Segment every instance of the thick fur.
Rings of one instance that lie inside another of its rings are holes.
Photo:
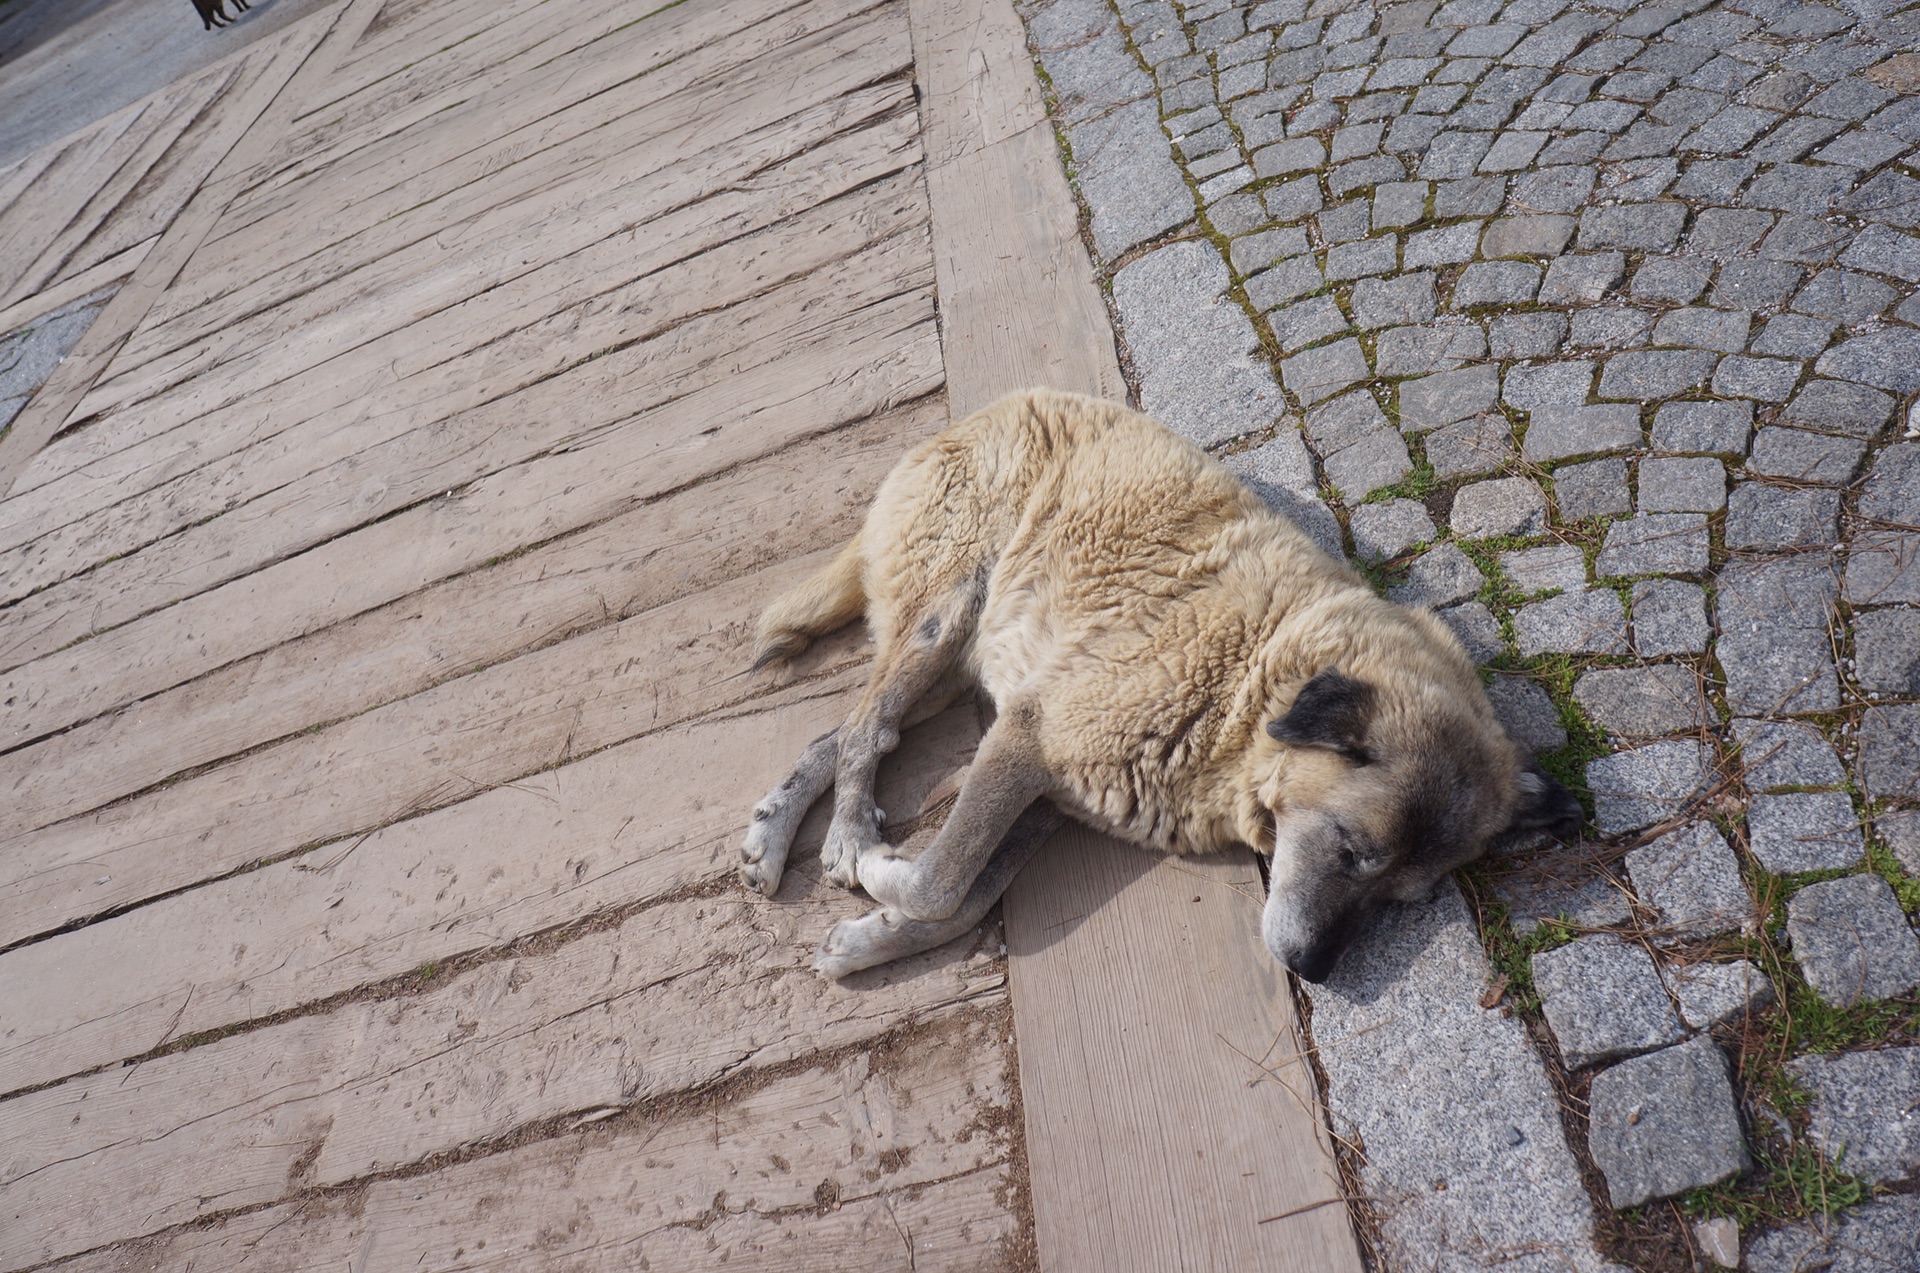
[[[835,785],[835,816],[823,854],[829,879],[866,887],[884,910],[834,930],[818,965],[832,976],[925,948],[891,934],[975,911],[982,887],[1008,873],[994,851],[1007,840],[1021,813],[1041,795],[1080,820],[1146,847],[1184,855],[1245,843],[1274,858],[1263,935],[1275,955],[1305,977],[1320,980],[1369,912],[1382,902],[1418,898],[1502,833],[1522,827],[1577,831],[1580,807],[1507,738],[1492,713],[1474,668],[1451,633],[1429,613],[1390,605],[1205,454],[1154,421],[1105,401],[1036,390],[1007,398],[947,429],[908,455],[885,480],[860,533],[825,571],[769,606],[761,621],[755,666],[778,660],[864,612],[877,651],[872,681],[844,727],[811,746],[792,776],[756,808],[741,867],[750,884],[772,893],[805,806]],[[998,711],[939,836],[911,861],[880,841],[872,798],[873,769],[907,722],[971,685],[982,687]]]

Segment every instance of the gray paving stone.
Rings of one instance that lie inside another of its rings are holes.
[[[1571,317],[1568,345],[1577,348],[1619,349],[1639,345],[1644,341],[1653,325],[1653,315],[1644,310],[1615,306],[1604,306],[1577,311]]]
[[[1354,286],[1351,299],[1354,324],[1363,330],[1425,322],[1433,318],[1437,308],[1433,274],[1426,272],[1401,275],[1389,280],[1371,278],[1363,279]]]
[[[1752,346],[1755,354],[1796,358],[1813,357],[1825,349],[1837,325],[1830,321],[1797,314],[1782,314],[1769,319]]]
[[[1466,486],[1457,492],[1449,520],[1456,534],[1466,538],[1493,536],[1540,534],[1547,528],[1546,498],[1535,483],[1525,478],[1511,477],[1480,482]]]
[[[1538,168],[1515,179],[1509,202],[1510,209],[1519,213],[1574,213],[1582,208],[1597,179],[1595,171],[1588,167],[1563,165]]]
[[[1550,257],[1558,255],[1571,237],[1576,225],[1574,218],[1562,215],[1528,215],[1507,217],[1488,223],[1480,239],[1480,253],[1487,258],[1522,256]]]
[[[1523,439],[1522,453],[1529,461],[1544,462],[1586,454],[1632,451],[1641,445],[1639,409],[1631,403],[1585,406],[1541,406],[1531,411],[1529,424]]]
[[[1227,456],[1224,461],[1228,468],[1272,504],[1278,500],[1278,492],[1288,492],[1300,496],[1312,497],[1317,488],[1311,459],[1299,433],[1290,419],[1283,419],[1276,429],[1274,437],[1256,447]]]
[[[1750,852],[1766,869],[1782,874],[1852,867],[1864,860],[1863,840],[1850,798],[1845,793],[1834,791],[1753,796],[1748,811]]]
[[[1438,608],[1473,597],[1484,585],[1485,577],[1468,557],[1456,546],[1450,543],[1437,546],[1421,556],[1408,567],[1406,581],[1389,589],[1389,599],[1397,604]]]
[[[1558,312],[1544,311],[1494,317],[1488,324],[1490,354],[1495,358],[1506,360],[1547,356],[1557,352],[1567,335],[1568,323],[1567,316]]]
[[[1745,347],[1751,318],[1747,313],[1699,307],[1672,310],[1660,318],[1653,331],[1653,343],[1657,345],[1690,347],[1736,354]]]
[[[1400,427],[1409,432],[1423,432],[1492,410],[1499,388],[1499,369],[1491,365],[1467,367],[1401,383],[1399,390]]]
[[[1363,353],[1357,340],[1350,338],[1285,358],[1280,365],[1281,375],[1287,389],[1308,406],[1319,402],[1367,378],[1370,373]]]
[[[1900,394],[1910,394],[1920,389],[1920,331],[1901,327],[1890,328],[1849,339],[1824,353],[1815,365],[1819,375],[1861,383]]]
[[[1839,259],[1842,264],[1853,268],[1891,276],[1909,283],[1920,282],[1920,240],[1897,232],[1883,225],[1869,225],[1860,232]]]
[[[1042,61],[1059,104],[1058,117],[1071,126],[1110,112],[1118,104],[1141,102],[1153,93],[1153,81],[1131,57],[1110,11],[1103,6],[1051,5],[1052,22],[1042,21],[1037,35]]]
[[[1804,886],[1787,899],[1787,927],[1795,958],[1810,985],[1825,1003],[1840,1007],[1905,993],[1920,985],[1920,943],[1886,880],[1870,872]],[[1849,1161],[1856,1172],[1865,1165],[1855,1158]],[[1863,1158],[1872,1152],[1862,1145]]]
[[[1858,532],[1850,543],[1845,579],[1848,598],[1854,604],[1920,603],[1920,532],[1902,532],[1869,529]]]
[[[1713,305],[1729,309],[1762,310],[1782,305],[1804,275],[1801,267],[1789,263],[1757,260],[1735,260],[1723,265],[1709,299]]]
[[[1827,634],[1773,624],[1729,631],[1724,626],[1715,651],[1728,682],[1727,699],[1732,711],[1752,713],[1825,711],[1839,706],[1839,691]]]
[[[1508,922],[1517,936],[1530,937],[1547,921],[1563,921],[1579,928],[1599,928],[1626,925],[1633,920],[1627,887],[1598,864],[1590,846],[1553,846],[1493,874],[1491,881],[1495,896],[1508,907]]]
[[[1856,326],[1877,317],[1900,298],[1899,293],[1878,279],[1841,269],[1826,269],[1815,275],[1793,297],[1792,308],[1801,313],[1829,319],[1848,326]]]
[[[1697,298],[1705,288],[1712,275],[1712,263],[1697,258],[1660,256],[1649,258],[1635,273],[1629,290],[1633,297],[1640,300],[1688,304]]]
[[[1493,472],[1507,465],[1516,456],[1510,428],[1504,416],[1488,413],[1445,426],[1427,435],[1424,443],[1427,462],[1442,479]]]
[[[1395,431],[1383,429],[1324,458],[1322,466],[1329,480],[1344,501],[1357,502],[1374,491],[1399,482],[1412,471],[1412,463],[1405,440]]]
[[[1604,577],[1656,574],[1700,574],[1708,568],[1709,553],[1707,517],[1696,513],[1647,513],[1611,525],[1596,563],[1597,574]]]
[[[1680,1025],[1650,956],[1640,947],[1606,934],[1595,934],[1532,956],[1533,979],[1542,999],[1542,1008],[1569,1070],[1668,1045],[1683,1037]]]
[[[1578,547],[1564,544],[1551,544],[1538,547],[1501,552],[1499,559],[1501,570],[1516,589],[1525,595],[1549,591],[1575,591],[1585,588],[1588,582],[1584,555]]]
[[[1486,355],[1485,335],[1478,325],[1455,323],[1448,325],[1409,326],[1385,330],[1377,337],[1375,371],[1379,376],[1393,378],[1424,376],[1453,369]]]
[[[1468,221],[1437,229],[1418,232],[1409,236],[1404,255],[1404,266],[1409,269],[1455,264],[1471,261],[1479,238],[1481,221]]]
[[[1568,734],[1550,697],[1538,684],[1524,677],[1497,674],[1487,687],[1488,698],[1496,716],[1513,740],[1535,753],[1551,751],[1566,745]]]
[[[1327,1078],[1328,1104],[1338,1136],[1368,1149],[1358,1184],[1369,1195],[1400,1200],[1381,1215],[1381,1258],[1387,1267],[1467,1269],[1481,1262],[1477,1252],[1540,1252],[1503,1265],[1517,1273],[1600,1273],[1618,1269],[1593,1249],[1593,1211],[1564,1138],[1556,1094],[1520,1020],[1477,1006],[1490,974],[1472,919],[1456,888],[1446,884],[1435,902],[1393,909],[1348,951],[1326,985],[1310,987],[1316,1049]],[[1383,1072],[1400,1076],[1393,1083],[1380,1082]]]
[[[1419,222],[1424,216],[1430,184],[1423,181],[1391,181],[1376,186],[1373,198],[1372,219],[1374,225],[1383,229],[1410,226]]]
[[[1844,485],[1852,479],[1865,455],[1866,445],[1864,440],[1819,434],[1784,427],[1762,428],[1756,435],[1748,467],[1751,472],[1805,482]]]
[[[1524,656],[1552,653],[1626,654],[1627,650],[1625,612],[1617,595],[1605,589],[1588,589],[1525,605],[1513,617],[1517,651]]]
[[[1244,286],[1247,297],[1260,310],[1271,310],[1324,288],[1325,281],[1312,256],[1300,256],[1283,260],[1249,278]]]
[[[1506,652],[1506,645],[1498,621],[1483,603],[1472,601],[1440,609],[1435,613],[1458,638],[1470,658],[1477,663],[1487,662]]]
[[[1522,304],[1532,300],[1540,287],[1541,271],[1539,266],[1523,261],[1481,261],[1469,265],[1455,285],[1449,304],[1455,310],[1484,306]]]
[[[1243,310],[1226,299],[1229,273],[1217,250],[1204,242],[1184,241],[1160,248],[1124,266],[1113,278],[1113,296],[1140,379],[1141,407],[1197,444],[1208,445],[1270,425],[1281,413],[1282,402],[1263,349]]]
[[[1307,176],[1272,186],[1263,192],[1263,199],[1269,213],[1276,222],[1294,222],[1316,211],[1324,205],[1319,181],[1315,177]]]
[[[1783,217],[1760,245],[1759,254],[1766,259],[1790,261],[1810,265],[1826,264],[1849,240],[1849,229],[1803,213],[1793,213]]]
[[[1369,206],[1366,200],[1360,199],[1336,205],[1319,213],[1315,220],[1321,240],[1326,243],[1342,243],[1365,238],[1369,231]]]
[[[1859,511],[1861,516],[1909,526],[1920,525],[1920,445],[1902,441],[1886,447],[1876,457],[1859,501]]]
[[[1757,169],[1758,165],[1753,159],[1696,160],[1689,163],[1674,192],[1681,197],[1723,202],[1731,200]]]
[[[1542,407],[1576,407],[1585,401],[1594,383],[1594,363],[1581,359],[1567,363],[1547,363],[1538,367],[1514,367],[1507,372],[1507,385],[1501,396],[1509,406],[1526,411],[1537,411]]]
[[[1745,454],[1752,427],[1753,406],[1745,402],[1702,402],[1687,401],[1662,404],[1656,411],[1651,436],[1654,447],[1670,451]]]
[[[1586,771],[1588,786],[1595,796],[1596,823],[1604,834],[1613,835],[1634,831],[1681,814],[1709,783],[1710,773],[1703,745],[1693,740],[1676,740],[1654,743],[1590,761]]]
[[[1907,697],[1920,696],[1920,609],[1902,607],[1861,613],[1854,615],[1855,660],[1853,673],[1858,684],[1869,692]]]
[[[1752,921],[1755,907],[1742,879],[1737,857],[1722,835],[1706,822],[1694,822],[1627,853],[1626,867],[1638,899],[1652,914],[1664,937],[1683,940],[1733,931]],[[1698,1027],[1683,998],[1680,1006],[1690,1025]]]
[[[1820,545],[1835,542],[1841,492],[1832,489],[1776,486],[1756,481],[1737,483],[1728,498],[1728,512],[1724,531],[1725,543],[1730,550]]]
[[[1265,316],[1277,342],[1285,352],[1292,353],[1331,336],[1338,335],[1352,330],[1340,308],[1331,296],[1323,295],[1273,310]]]
[[[1305,431],[1316,452],[1324,456],[1329,455],[1387,428],[1386,418],[1371,394],[1361,390],[1332,399],[1316,407],[1306,415]]]
[[[1706,651],[1711,632],[1706,616],[1704,591],[1699,585],[1675,580],[1650,580],[1634,584],[1632,595],[1633,643],[1635,652],[1643,658],[1679,654],[1696,654]]]
[[[1872,1199],[1846,1211],[1832,1226],[1793,1225],[1760,1234],[1748,1248],[1746,1268],[1752,1273],[1888,1273],[1908,1267],[1911,1253],[1920,1249],[1920,1195],[1892,1195]]]
[[[1677,242],[1688,211],[1682,203],[1658,202],[1648,204],[1588,208],[1580,215],[1577,247],[1584,251],[1605,251],[1611,249],[1624,249],[1637,251],[1669,251]]]
[[[1344,281],[1393,272],[1398,264],[1398,242],[1394,235],[1333,245],[1327,252],[1324,273],[1329,281]]]
[[[1590,1150],[1606,1182],[1610,1203],[1618,1209],[1721,1181],[1744,1170],[1748,1162],[1725,1056],[1712,1038],[1702,1035],[1682,1044],[1623,1062],[1595,1076],[1590,1091]]]
[[[1150,100],[1143,99],[1068,129],[1079,191],[1089,207],[1094,248],[1102,261],[1111,261],[1132,248],[1194,218],[1193,195],[1173,162],[1159,126],[1159,108]]]
[[[1894,401],[1890,395],[1862,385],[1837,380],[1815,379],[1801,389],[1782,411],[1781,422],[1820,431],[1870,438],[1877,436],[1893,413]]]
[[[1748,209],[1708,208],[1700,212],[1688,237],[1688,246],[1691,252],[1718,260],[1732,259],[1750,250],[1775,223],[1775,215],[1769,212]]]
[[[1392,499],[1379,504],[1363,505],[1352,511],[1348,522],[1358,557],[1371,562],[1384,561],[1434,537],[1437,530],[1425,507],[1416,501],[1405,499]]]
[[[1706,1030],[1741,1019],[1772,1004],[1778,998],[1773,983],[1758,967],[1743,958],[1726,963],[1701,963],[1667,970],[1668,987],[1677,1002],[1682,1020],[1691,1029]]]
[[[1726,479],[1722,462],[1711,458],[1645,458],[1639,464],[1639,507],[1642,512],[1716,512],[1726,506]]]
[[[1920,876],[1920,809],[1902,809],[1881,813],[1875,820],[1874,831],[1893,854],[1908,876]]]
[[[1705,385],[1718,357],[1705,349],[1632,351],[1615,355],[1603,367],[1597,391],[1599,397],[1640,401],[1674,396]]]
[[[1695,730],[1712,722],[1714,714],[1703,693],[1697,676],[1690,669],[1671,664],[1639,667],[1592,669],[1581,674],[1574,687],[1573,698],[1594,722],[1613,736],[1650,737]]]
[[[1817,730],[1803,724],[1743,718],[1733,721],[1733,737],[1739,745],[1746,786],[1750,792],[1761,793],[1782,788],[1839,787],[1846,779],[1834,751]]]
[[[1564,255],[1555,258],[1548,268],[1538,294],[1539,303],[1548,305],[1597,302],[1620,281],[1625,269],[1625,258],[1620,251]]]
[[[1562,519],[1571,522],[1594,517],[1620,515],[1631,512],[1631,504],[1625,462],[1618,459],[1602,459],[1555,469],[1554,492]]]

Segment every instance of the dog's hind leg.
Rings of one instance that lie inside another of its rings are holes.
[[[856,883],[860,853],[882,844],[873,791],[879,761],[897,745],[907,712],[948,680],[959,654],[973,634],[983,589],[970,580],[922,612],[911,628],[882,646],[872,676],[860,700],[839,733],[839,756],[834,781],[836,791],[835,814],[821,853],[826,879],[849,888]]]
[[[860,917],[836,923],[817,953],[813,967],[824,976],[834,979],[939,946],[973,929],[1044,842],[1067,819],[1051,802],[1036,802],[1018,818],[952,915],[942,920],[916,920],[885,906]]]
[[[1002,714],[985,735],[966,776],[952,811],[933,842],[915,858],[907,858],[885,844],[867,849],[856,863],[859,882],[876,901],[910,918],[925,921],[941,921],[957,913],[1002,838],[1025,810],[1053,787],[1053,779],[1043,760],[1033,726],[1033,705],[1021,704]]]

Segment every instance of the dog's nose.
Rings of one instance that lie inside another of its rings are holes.
[[[1324,943],[1307,949],[1293,952],[1285,961],[1290,970],[1307,982],[1315,984],[1324,984],[1338,958],[1338,947],[1331,943]]]

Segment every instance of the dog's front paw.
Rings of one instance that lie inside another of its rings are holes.
[[[754,819],[741,845],[740,877],[750,887],[770,897],[777,889],[782,878],[790,838],[776,816],[781,810],[764,800],[754,811]]]
[[[839,922],[832,928],[816,954],[813,964],[814,970],[830,980],[837,980],[857,971],[890,961],[899,954],[912,952],[898,950],[897,917],[881,908],[860,917]]]

